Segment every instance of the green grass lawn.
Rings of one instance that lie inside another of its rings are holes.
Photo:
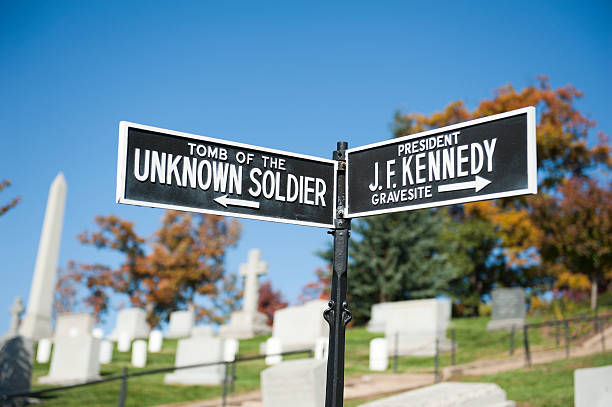
[[[519,407],[559,407],[574,406],[574,391],[573,370],[580,368],[597,367],[601,366],[612,365],[612,352],[607,352],[586,357],[566,360],[562,360],[543,365],[537,365],[529,368],[478,377],[463,378],[462,381],[481,382],[494,382],[507,392],[508,399],[516,401]]]
[[[218,397],[222,395],[222,386],[169,386],[163,384],[163,373],[128,379],[127,406],[148,406],[176,402]],[[458,346],[456,357],[458,363],[465,363],[484,358],[503,358],[508,356],[509,332],[486,332],[487,318],[465,318],[453,320]],[[120,387],[120,381],[51,393],[45,396],[45,406],[116,406]],[[369,373],[369,340],[385,335],[367,332],[363,327],[347,329],[346,340],[346,354],[345,375],[349,376]],[[155,354],[149,354],[146,369],[138,369],[130,366],[130,353],[120,353],[114,348],[113,363],[101,366],[101,376],[119,375],[126,366],[130,372],[173,366],[177,340],[164,340],[162,352]],[[236,393],[259,389],[260,372],[267,367],[262,359],[236,364]],[[433,372],[434,357],[399,357],[398,364],[398,372]],[[532,351],[555,347],[554,332],[546,329],[533,329],[529,334]],[[239,357],[257,355],[260,343],[264,342],[270,336],[263,336],[240,341]],[[37,384],[37,379],[48,374],[49,364],[34,364],[32,389],[46,388]],[[451,365],[451,354],[443,354],[440,358],[440,367]],[[515,348],[520,352],[522,345],[522,332],[517,332],[515,336]],[[388,372],[392,372],[393,364],[391,359]],[[306,355],[298,355],[291,358],[302,358]]]

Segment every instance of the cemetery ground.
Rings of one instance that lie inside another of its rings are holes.
[[[532,400],[532,404],[521,404],[525,406],[558,405],[555,400],[564,400],[573,397],[573,386],[566,386],[566,391],[557,390],[557,383],[572,383],[571,374],[574,368],[612,363],[612,352],[576,359],[563,360],[543,365],[479,377],[465,376],[461,380],[495,382],[508,392],[509,399],[520,401]],[[489,317],[452,319],[458,346],[456,354],[456,364],[463,364],[484,359],[509,358],[509,333],[505,331],[485,331]],[[163,383],[164,372],[128,379],[126,406],[151,406],[187,401],[219,398],[222,394],[222,386],[170,386]],[[44,398],[44,406],[116,406],[121,383],[115,381],[47,394]],[[346,376],[383,375],[369,371],[369,341],[384,334],[367,332],[365,327],[354,327],[347,330],[346,343]],[[177,340],[165,339],[161,353],[149,354],[146,368],[141,369],[130,367],[130,352],[121,353],[114,349],[112,364],[100,365],[102,377],[120,374],[125,366],[132,372],[173,366]],[[260,372],[267,367],[262,359],[237,363],[236,368],[236,395],[259,389]],[[433,374],[434,369],[434,357],[398,357],[397,373]],[[538,328],[529,330],[530,347],[533,352],[562,348],[557,347],[554,329]],[[257,355],[260,344],[270,336],[266,335],[240,341],[238,358]],[[33,381],[33,390],[47,387],[37,384],[37,379],[47,374],[49,368],[48,364],[34,364]],[[522,344],[522,331],[517,331],[514,337],[515,356],[523,355]],[[592,324],[573,326],[572,337],[579,337],[588,332]],[[451,354],[440,355],[440,369],[451,365]],[[528,317],[528,323],[549,320],[550,316]],[[533,380],[543,374],[551,375],[550,379],[535,384]],[[394,364],[392,356],[386,373],[394,372]],[[346,407],[356,406],[357,400],[347,400]],[[306,355],[296,355],[288,358],[302,358]],[[392,343],[389,354],[393,354]],[[602,309],[602,313],[611,311]]]

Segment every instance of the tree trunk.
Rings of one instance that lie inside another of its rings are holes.
[[[597,282],[594,278],[592,281],[591,294],[591,310],[594,311],[597,309],[597,302],[598,286]]]

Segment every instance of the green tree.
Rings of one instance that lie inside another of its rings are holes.
[[[21,199],[20,197],[16,197],[18,198],[14,198],[7,204],[0,206],[0,216],[4,214],[17,205]],[[0,191],[10,186],[11,182],[8,180],[2,180],[4,181],[0,181]]]
[[[365,218],[355,222],[353,228],[353,236],[350,242],[350,260],[348,280],[348,294],[357,324],[369,320],[371,307],[374,303],[434,297],[441,294],[449,293],[449,283],[456,275],[456,271],[449,259],[447,248],[440,237],[448,217],[446,211],[420,210],[422,211],[399,212]]]

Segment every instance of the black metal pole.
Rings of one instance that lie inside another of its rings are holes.
[[[127,374],[128,370],[127,367],[124,367],[123,370],[121,382],[120,392],[119,397],[118,407],[124,407],[125,405],[125,401],[127,393],[127,381],[128,377]]]
[[[451,352],[451,365],[454,366],[456,365],[456,332],[454,326],[451,330],[451,347],[452,345]]]
[[[333,152],[333,159],[338,161],[336,215],[335,228],[330,232],[333,236],[333,251],[331,297],[329,304],[329,308],[324,311],[323,316],[330,326],[327,369],[326,398],[325,407],[343,407],[345,343],[345,328],[352,318],[352,313],[349,309],[346,299],[347,291],[347,277],[348,245],[350,226],[350,219],[344,219],[346,160],[346,151],[348,142],[337,142],[337,150]]]
[[[395,332],[394,339],[394,373],[397,373],[398,371],[398,346],[399,338],[398,340],[399,335],[399,332]]]
[[[528,326],[526,323],[523,328],[524,344],[525,355],[527,367],[531,365],[531,357],[529,347],[528,330]]]
[[[569,358],[570,354],[570,338],[569,321],[567,320],[564,321],[565,333],[565,344],[566,354],[566,358]]]
[[[236,380],[235,372],[236,364],[235,359],[233,360],[231,364],[231,381],[230,394],[233,395],[235,391],[235,378]]]
[[[224,368],[224,375],[222,391],[222,407],[226,407],[226,399],[228,391],[228,377],[229,373],[228,364],[227,362],[223,364]]]
[[[600,319],[600,323],[599,330],[601,336],[601,340],[602,352],[605,352],[605,319],[603,320]]]
[[[515,327],[514,324],[511,328],[510,335],[510,345],[509,352],[510,356],[512,356],[514,352],[514,343],[515,331]]]
[[[439,373],[439,338],[436,337],[435,343],[435,347],[434,368],[434,379],[435,383],[438,383],[440,378]]]
[[[560,344],[560,322],[558,319],[555,324],[556,328],[556,334],[555,332],[556,340],[556,346],[557,348]]]

